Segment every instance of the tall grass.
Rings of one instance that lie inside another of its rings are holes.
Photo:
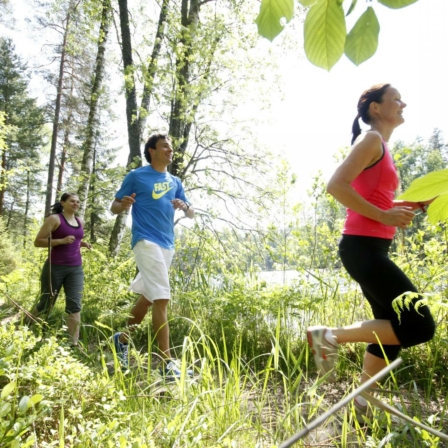
[[[122,372],[110,343],[110,336],[122,327],[134,299],[126,288],[135,271],[128,254],[111,261],[99,246],[91,253],[85,255],[86,287],[84,305],[81,349],[70,348],[65,336],[62,298],[50,317],[48,325],[31,329],[4,320],[0,333],[0,446],[11,447],[261,447],[277,446],[352,390],[357,384],[364,348],[363,344],[343,345],[337,369],[340,382],[329,386],[318,376],[305,339],[305,328],[311,324],[342,325],[370,317],[370,312],[356,285],[340,270],[316,270],[293,285],[270,287],[257,279],[236,271],[220,271],[225,280],[217,288],[210,280],[213,271],[199,265],[186,286],[181,275],[173,276],[174,297],[169,311],[173,351],[182,362],[184,373],[178,381],[166,383],[158,372],[159,358],[148,318],[133,335],[131,343],[131,368]],[[404,363],[382,386],[381,398],[400,407],[410,415],[442,431],[448,432],[446,413],[448,344],[446,339],[445,274],[441,246],[423,241],[410,243],[420,245],[416,256],[398,255],[399,261],[429,295],[439,326],[433,342],[403,352]],[[385,413],[375,409],[363,428],[355,421],[353,406],[347,406],[296,446],[440,447],[445,446],[432,436],[409,425],[397,424]],[[3,316],[12,315],[13,308],[6,301],[6,294],[28,309],[36,298],[38,273],[42,261],[39,253],[30,252],[20,270],[2,279]],[[417,255],[421,250],[431,254],[431,260]],[[186,374],[187,366],[196,372],[191,380]]]

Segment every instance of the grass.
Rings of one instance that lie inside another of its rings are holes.
[[[1,305],[0,354],[0,446],[11,447],[202,447],[276,447],[327,410],[356,387],[364,349],[363,343],[341,346],[338,368],[339,383],[328,384],[316,374],[313,360],[305,340],[305,327],[325,321],[328,325],[344,324],[369,317],[369,311],[355,285],[345,278],[342,271],[323,273],[327,277],[309,282],[302,280],[294,286],[269,288],[253,279],[235,275],[219,289],[213,289],[204,281],[200,284],[191,281],[186,291],[176,284],[170,324],[174,352],[184,365],[196,370],[193,380],[183,375],[179,381],[165,384],[158,373],[158,358],[148,318],[134,334],[131,349],[131,369],[122,372],[113,353],[110,337],[123,324],[133,299],[123,286],[129,278],[129,263],[97,256],[86,260],[86,270],[89,280],[86,284],[82,334],[83,350],[69,348],[63,328],[63,299],[59,301],[46,326],[32,329],[14,324],[16,310],[6,301]],[[383,384],[382,399],[403,409],[414,418],[447,433],[447,371],[446,308],[436,305],[434,309],[439,325],[436,337],[428,344],[402,351],[403,363]],[[356,424],[353,406],[348,405],[294,446],[309,447],[445,447],[432,435],[408,425],[395,425],[387,413],[376,410],[364,428]],[[3,279],[2,290],[29,310],[35,299],[39,264],[28,261],[21,275],[14,273]]]

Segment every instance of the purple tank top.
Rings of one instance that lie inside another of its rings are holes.
[[[79,219],[75,217],[78,224],[77,228],[71,225],[66,220],[63,214],[59,214],[60,221],[60,225],[56,230],[52,232],[52,239],[61,239],[71,235],[75,237],[74,243],[55,246],[51,248],[51,264],[70,266],[78,266],[82,265],[82,262],[80,248],[81,241],[84,236],[83,228]]]

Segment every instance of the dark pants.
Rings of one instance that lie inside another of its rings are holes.
[[[349,235],[343,235],[339,245],[339,253],[344,266],[352,278],[359,283],[363,293],[371,306],[375,319],[390,320],[395,333],[401,345],[383,345],[384,352],[389,360],[396,359],[401,348],[411,347],[429,341],[435,334],[435,324],[432,316],[427,306],[422,306],[416,311],[414,306],[417,301],[421,300],[421,296],[414,298],[409,306],[403,308],[398,316],[391,305],[394,299],[406,292],[419,292],[399,267],[389,259],[388,253],[392,240],[372,237]],[[379,344],[369,344],[367,348],[368,352],[380,358],[385,358]]]
[[[47,259],[43,267],[41,275],[41,296],[37,308],[38,312],[47,311],[53,306],[62,286],[64,289],[66,300],[66,304],[65,311],[69,314],[73,314],[81,311],[81,304],[84,281],[84,275],[82,266],[75,266],[51,265],[51,285],[54,297],[52,303],[50,303],[49,264]]]

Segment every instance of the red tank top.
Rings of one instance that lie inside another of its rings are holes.
[[[373,165],[363,170],[354,180],[351,185],[363,198],[380,209],[385,210],[392,208],[396,190],[399,184],[397,172],[391,155],[384,140],[383,141],[383,154],[380,160]],[[396,227],[388,226],[359,214],[347,208],[347,214],[343,231],[343,234],[352,235],[368,236],[389,239],[393,239],[396,231]]]

